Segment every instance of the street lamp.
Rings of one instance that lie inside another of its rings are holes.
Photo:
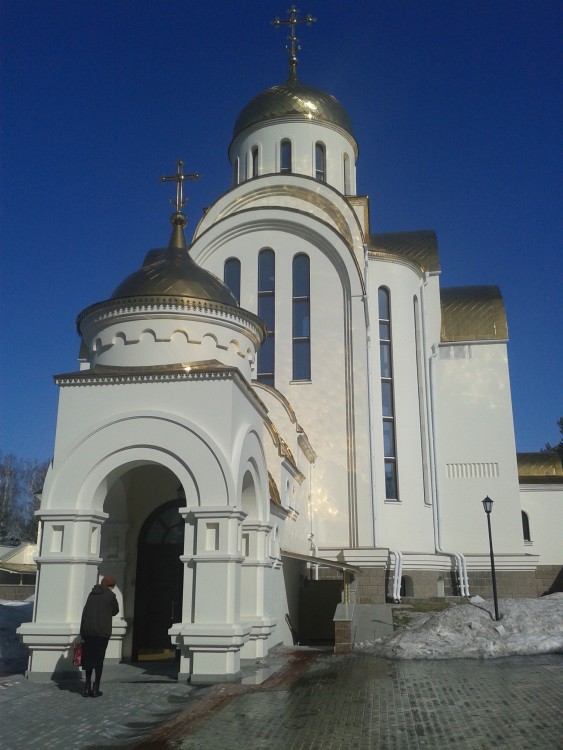
[[[482,502],[487,517],[489,540],[490,550],[491,568],[493,591],[495,614],[495,620],[498,621],[500,620],[498,608],[498,604],[494,558],[492,537],[490,515],[492,511],[493,501],[487,496]]]

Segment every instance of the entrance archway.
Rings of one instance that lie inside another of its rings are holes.
[[[137,552],[137,565],[134,624],[133,633],[133,660],[141,660],[175,658],[175,651],[172,647],[168,630],[174,622],[182,622],[183,565],[179,558],[183,554],[185,521],[178,511],[184,501],[179,498],[162,505],[148,516],[139,533]]]

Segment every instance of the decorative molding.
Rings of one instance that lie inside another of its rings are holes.
[[[446,476],[450,479],[463,479],[486,478],[499,478],[499,465],[495,462],[467,462],[465,463],[446,463]]]

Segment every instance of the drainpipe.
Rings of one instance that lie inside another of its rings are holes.
[[[400,603],[401,595],[400,596],[403,561],[403,556],[400,551],[389,549],[389,554],[394,556],[394,572],[392,594],[393,601],[396,603]]]
[[[437,465],[437,453],[435,419],[435,394],[434,361],[437,355],[437,346],[432,344],[432,353],[428,360],[426,356],[427,348],[427,321],[425,311],[425,288],[428,283],[428,274],[426,271],[421,286],[421,307],[424,361],[427,374],[425,387],[426,391],[426,402],[430,409],[430,418],[429,422],[430,438],[429,443],[431,468],[433,521],[435,545],[435,552],[455,558],[461,596],[469,597],[469,588],[466,561],[464,556],[460,553],[446,550],[441,546],[440,531],[440,506],[439,475]]]
[[[378,547],[379,537],[377,525],[377,510],[374,483],[375,473],[374,407],[373,388],[373,358],[370,321],[369,312],[369,292],[368,246],[364,243],[364,275],[365,293],[363,297],[366,332],[367,362],[368,418],[369,447],[370,455],[369,468],[370,466],[370,494],[372,510],[373,535],[374,547]]]
[[[314,540],[315,538],[313,516],[312,501],[312,483],[313,465],[309,464],[309,482],[308,503],[309,509],[310,531],[308,538],[310,542],[312,552],[314,557],[317,557],[317,546]],[[318,580],[319,564],[313,564],[313,580]]]

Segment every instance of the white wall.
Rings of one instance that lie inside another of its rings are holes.
[[[563,565],[563,484],[558,485],[546,484],[520,485],[521,510],[527,513],[529,521],[531,543],[525,543],[526,552],[540,556],[539,565]]]
[[[435,365],[436,383],[436,433],[443,536],[443,544],[468,552],[486,552],[488,548],[486,521],[481,501],[488,495],[494,500],[492,517],[495,553],[523,553],[523,545],[513,423],[506,344],[500,342],[442,345]]]

